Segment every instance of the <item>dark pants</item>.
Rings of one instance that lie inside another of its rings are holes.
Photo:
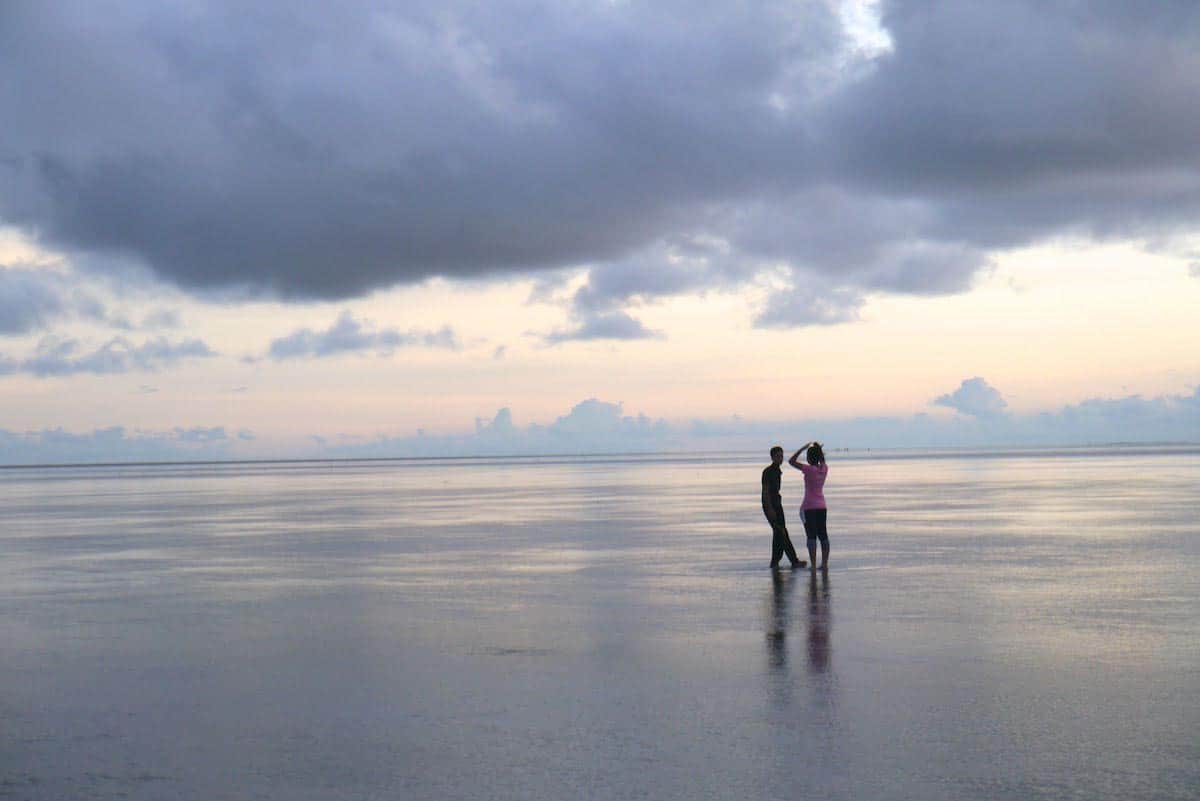
[[[804,511],[803,516],[804,526],[807,539],[812,540],[819,540],[824,547],[828,548],[827,519],[827,509],[812,509]]]
[[[792,565],[798,565],[799,561],[787,530],[783,511],[781,509],[775,512],[775,522],[768,515],[768,520],[771,524],[773,533],[771,567],[777,566],[785,552]]]

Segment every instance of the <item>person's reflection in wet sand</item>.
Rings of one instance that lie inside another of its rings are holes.
[[[830,634],[832,622],[830,607],[830,584],[827,570],[810,570],[807,646],[809,673],[816,675],[823,675],[828,673],[830,667],[831,655]]]
[[[787,651],[786,636],[790,623],[790,598],[793,588],[793,575],[777,571],[772,571],[772,589],[770,611],[766,636],[769,666],[773,671],[786,672],[787,664]]]

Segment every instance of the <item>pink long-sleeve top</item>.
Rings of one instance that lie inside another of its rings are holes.
[[[826,503],[823,493],[823,489],[828,471],[828,464],[823,464],[815,466],[803,463],[798,463],[798,467],[803,473],[805,485],[805,492],[803,502],[801,506],[801,510],[818,509],[826,509]]]

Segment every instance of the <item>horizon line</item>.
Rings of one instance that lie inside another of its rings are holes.
[[[401,456],[262,457],[258,458],[144,460],[128,461],[9,463],[0,464],[0,470],[42,469],[153,467],[341,463],[422,462],[447,462],[473,460],[595,459],[603,458],[618,459],[633,457],[690,457],[706,455],[729,456],[752,453],[747,449],[708,450],[569,452]],[[1119,441],[1076,444],[1016,445],[1007,444],[983,445],[894,446],[826,449],[828,453],[836,453],[854,459],[866,454],[881,459],[946,458],[962,455],[976,454],[997,457],[1037,452],[1041,457],[1066,452],[1093,455],[1102,448],[1137,449],[1181,449],[1186,454],[1191,448],[1200,453],[1200,441],[1182,440],[1160,441]]]

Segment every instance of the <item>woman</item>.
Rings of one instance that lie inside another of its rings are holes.
[[[822,556],[821,569],[827,569],[829,554],[829,544],[826,525],[827,511],[823,490],[828,471],[822,447],[818,442],[810,442],[795,452],[788,461],[791,466],[804,472],[805,493],[801,511],[812,569],[816,569],[816,542],[820,540]],[[799,456],[807,450],[807,464],[799,463]]]

